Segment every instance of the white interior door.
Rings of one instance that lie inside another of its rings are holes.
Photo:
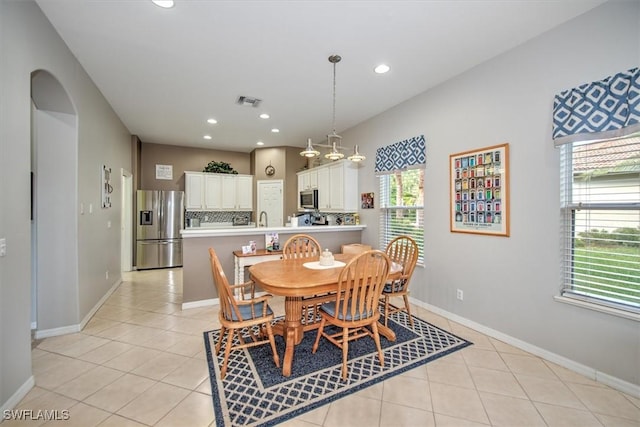
[[[257,183],[257,213],[256,222],[260,222],[260,212],[265,211],[267,215],[267,227],[283,227],[283,180],[259,180]]]

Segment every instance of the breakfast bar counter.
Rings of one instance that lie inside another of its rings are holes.
[[[231,278],[230,282],[234,282],[236,277],[241,277],[240,273],[236,271],[236,258],[233,251],[242,251],[242,246],[248,246],[250,241],[255,241],[258,250],[265,250],[265,235],[277,233],[281,245],[290,237],[296,234],[309,234],[318,240],[323,249],[327,248],[334,253],[340,253],[341,244],[360,243],[362,231],[367,227],[363,225],[342,225],[338,226],[320,225],[318,226],[288,227],[253,227],[239,226],[224,228],[188,228],[181,231],[183,239],[183,308],[189,308],[217,304],[218,298],[213,281],[208,251],[209,247],[215,248],[226,275]]]

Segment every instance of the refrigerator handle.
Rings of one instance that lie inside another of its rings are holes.
[[[158,192],[158,236],[161,240],[165,238],[164,227],[165,218],[164,217],[165,211],[164,213],[165,208],[164,203],[165,203],[164,196],[164,192]]]

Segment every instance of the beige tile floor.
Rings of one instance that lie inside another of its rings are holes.
[[[41,340],[32,351],[35,386],[19,404],[17,409],[69,411],[70,420],[50,422],[42,420],[26,421],[4,420],[2,427],[47,425],[119,427],[136,426],[186,426],[191,427],[215,425],[202,332],[218,327],[216,307],[181,310],[182,280],[181,268],[125,273],[123,282],[98,311],[82,332]],[[415,315],[472,341],[474,345],[300,416],[283,424],[287,426],[508,426],[573,426],[640,427],[640,399],[624,394],[499,341],[421,309],[414,307]],[[283,301],[274,298],[273,305],[277,313],[283,313]]]

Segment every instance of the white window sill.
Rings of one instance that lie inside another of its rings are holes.
[[[596,311],[603,313],[636,321],[640,323],[640,314],[635,313],[628,311],[593,303],[575,298],[568,297],[564,296],[554,296],[555,301],[572,305]]]

